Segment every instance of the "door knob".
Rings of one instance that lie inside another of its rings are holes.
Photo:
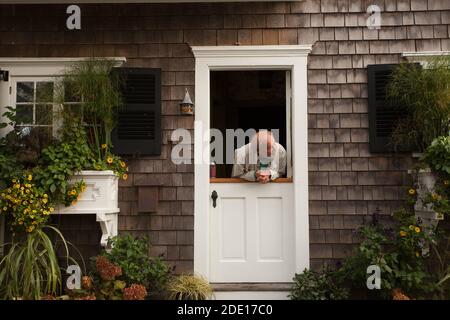
[[[213,206],[215,209],[216,205],[216,201],[218,197],[218,193],[214,190],[211,195],[211,197],[213,201]]]

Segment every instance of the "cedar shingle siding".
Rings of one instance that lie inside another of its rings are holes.
[[[178,272],[193,270],[193,217],[194,179],[192,165],[175,166],[170,160],[171,145],[168,140],[172,130],[181,127],[193,129],[193,117],[178,116],[178,104],[186,87],[194,95],[194,59],[188,45],[249,45],[306,44],[315,43],[308,64],[310,227],[311,266],[318,269],[324,262],[334,263],[338,259],[348,255],[357,239],[353,231],[378,208],[386,216],[399,206],[404,194],[402,187],[407,179],[407,170],[412,164],[412,158],[385,154],[370,154],[368,141],[367,74],[366,65],[373,64],[399,63],[402,51],[425,51],[450,50],[449,30],[450,16],[450,1],[434,0],[369,0],[318,0],[288,3],[255,3],[82,5],[82,31],[65,31],[65,5],[0,5],[0,55],[18,57],[126,56],[128,60],[127,67],[162,68],[162,155],[130,160],[130,173],[128,181],[121,183],[119,197],[120,205],[119,232],[130,231],[139,235],[148,235],[153,246],[153,254],[163,254],[176,266]],[[139,186],[159,186],[157,212],[138,213],[138,190]],[[366,29],[366,7],[372,4],[378,4],[382,10],[382,27],[378,30]]]

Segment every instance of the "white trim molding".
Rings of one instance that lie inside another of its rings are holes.
[[[210,223],[209,212],[210,208],[209,177],[209,164],[203,161],[204,154],[210,155],[209,138],[206,131],[210,126],[210,71],[217,70],[257,70],[266,69],[291,71],[292,95],[292,146],[293,168],[295,227],[295,269],[297,273],[309,267],[309,221],[308,198],[308,144],[307,133],[308,129],[307,118],[307,57],[311,50],[311,45],[288,45],[286,46],[193,46],[192,50],[195,58],[195,86],[196,110],[195,114],[196,126],[194,133],[195,137],[194,150],[195,170],[194,186],[195,190],[194,203],[194,271],[202,275],[209,280],[210,276]]]
[[[240,2],[283,2],[286,0],[131,0],[107,0],[109,1],[101,0],[89,0],[91,1],[83,0],[13,0],[0,0],[0,4],[69,4],[75,4],[98,3],[136,3],[168,3],[166,4],[175,3],[201,3]],[[296,0],[294,1],[301,2],[306,0]]]
[[[191,47],[193,53],[196,58],[208,58],[219,57],[223,58],[238,57],[267,57],[271,56],[279,58],[280,57],[297,57],[306,56],[311,52],[312,46],[310,45],[268,45],[264,46],[195,46]]]
[[[42,57],[37,58],[21,57],[10,57],[2,58],[0,60],[0,69],[8,70],[10,74],[10,77],[19,76],[57,76],[74,63],[85,60],[90,58],[81,58],[77,57],[71,58],[64,58]],[[117,68],[127,61],[125,57],[102,57],[102,59],[107,59],[116,61]]]
[[[421,65],[426,66],[427,64],[432,58],[440,56],[445,56],[450,55],[450,51],[423,51],[419,52],[404,52],[402,53],[402,57],[406,59],[407,61],[412,62],[420,63]]]

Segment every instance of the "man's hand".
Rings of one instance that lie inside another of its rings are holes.
[[[259,170],[255,172],[256,180],[261,183],[268,183],[270,180],[270,174],[267,174],[267,171],[263,171]]]

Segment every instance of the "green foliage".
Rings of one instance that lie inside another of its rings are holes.
[[[325,270],[321,273],[320,273],[306,269],[300,274],[296,274],[294,278],[294,285],[289,296],[293,300],[340,300],[348,298],[348,291],[345,287],[341,287],[336,284],[333,279],[333,272]]]
[[[96,283],[97,287],[95,296],[100,300],[122,300],[123,298],[123,290],[125,289],[126,285],[125,281],[119,280],[112,280],[110,281],[100,281]]]
[[[23,168],[20,163],[17,163],[16,159],[14,156],[7,154],[0,154],[0,189],[5,187],[10,184],[12,179],[15,177],[19,176],[22,174]]]
[[[6,106],[7,111],[2,114],[7,119],[7,123],[0,123],[0,128],[4,128],[8,126],[12,128],[4,137],[0,138],[0,152],[4,154],[14,155],[15,160],[18,164],[18,166],[34,166],[38,160],[41,150],[51,143],[51,137],[48,128],[30,127],[17,127],[16,109],[10,106]]]
[[[44,295],[50,294],[53,295],[61,291],[62,280],[61,273],[56,253],[52,242],[44,230],[55,232],[64,247],[68,265],[69,264],[68,245],[61,233],[56,228],[49,226],[44,226],[27,235],[24,239],[11,243],[8,251],[0,262],[0,299],[39,299]]]
[[[450,136],[440,136],[432,141],[431,145],[428,146],[422,156],[421,161],[427,165],[434,171],[445,175],[450,176]]]
[[[38,166],[33,169],[33,174],[38,185],[44,192],[48,192],[51,197],[53,202],[58,203],[62,203],[69,206],[73,200],[68,193],[70,189],[81,189],[81,182],[74,186],[69,185],[69,178],[75,173],[79,171],[92,169],[93,163],[93,154],[87,142],[85,132],[81,125],[72,125],[70,134],[65,135],[62,141],[51,145],[43,150]]]
[[[199,276],[195,275],[181,275],[172,278],[168,285],[168,299],[173,300],[205,300],[213,298],[213,291],[209,283],[203,278]]]
[[[390,296],[392,289],[400,288],[408,294],[421,295],[435,289],[430,280],[431,276],[427,270],[426,261],[428,254],[425,249],[433,240],[433,232],[422,227],[413,214],[403,208],[394,213],[394,223],[391,229],[375,223],[361,227],[359,231],[362,237],[362,241],[353,255],[344,260],[343,266],[338,270],[337,275],[339,282],[360,289],[365,288],[367,276],[366,270],[369,265],[378,265],[381,270],[381,285],[380,296],[385,297]]]
[[[99,159],[103,144],[111,145],[111,133],[115,125],[117,109],[122,103],[118,79],[112,71],[115,63],[113,60],[93,58],[74,63],[71,67],[63,76],[63,83],[64,87],[70,87],[73,95],[80,97],[83,101],[83,110],[84,120],[92,126],[95,148]]]
[[[450,88],[447,83],[450,83],[450,57],[446,56],[430,60],[426,68],[421,68],[415,64],[407,63],[403,63],[398,66],[394,72],[388,86],[387,91],[389,97],[396,101],[396,105],[405,107],[408,111],[408,116],[400,120],[392,138],[394,145],[404,144],[415,145],[422,151],[426,149],[434,139],[440,136],[447,136],[450,129]]]
[[[149,257],[149,246],[147,238],[136,238],[129,234],[125,235],[117,236],[109,240],[108,246],[112,248],[110,252],[105,252],[103,255],[107,257],[110,261],[120,266],[123,270],[123,274],[120,279],[124,280],[127,283],[141,284],[153,291],[162,291],[166,286],[172,269],[159,257],[155,258]]]

